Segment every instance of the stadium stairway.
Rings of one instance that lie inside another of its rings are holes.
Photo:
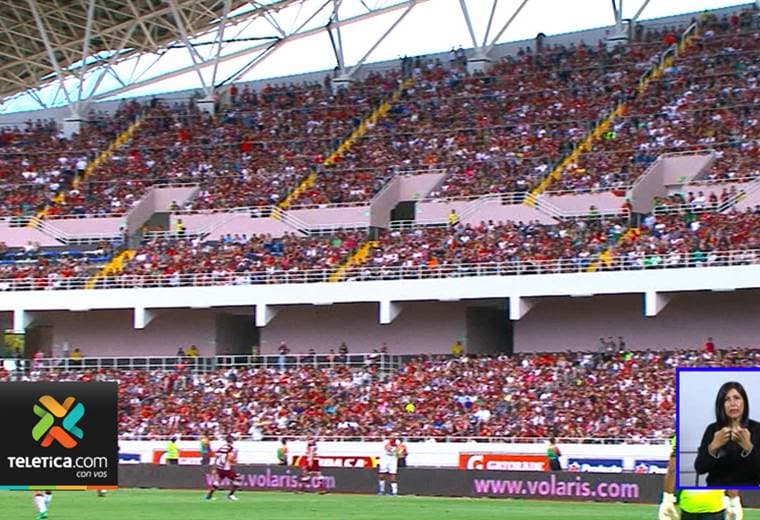
[[[331,166],[359,139],[364,136],[368,129],[370,124],[374,125],[385,116],[402,95],[403,91],[411,87],[414,83],[413,78],[407,78],[402,81],[400,85],[379,104],[370,114],[366,116],[345,140],[322,162],[322,166]],[[278,207],[282,209],[288,209],[293,202],[298,199],[302,193],[315,185],[318,175],[316,171],[312,171],[285,199],[278,204]]]
[[[329,282],[340,282],[343,278],[347,270],[356,265],[363,263],[366,259],[369,253],[372,248],[378,247],[379,242],[372,240],[368,240],[361,245],[351,256],[348,260],[341,265],[336,271],[332,273],[329,279]]]
[[[86,178],[98,167],[110,158],[114,151],[129,140],[141,125],[141,118],[137,118],[127,129],[122,132],[110,143],[108,147],[101,151],[95,159],[86,166],[81,176],[77,176],[73,181],[72,188],[77,188],[82,181]],[[59,204],[65,201],[65,188],[63,188],[52,198],[51,202],[55,204]],[[51,205],[49,204],[35,216],[39,220],[44,219],[50,211]],[[31,226],[34,226],[35,219],[29,222]]]
[[[85,287],[87,289],[94,289],[99,279],[100,279],[106,276],[117,274],[123,269],[124,265],[132,259],[135,255],[136,251],[132,249],[126,249],[119,254],[113,257],[106,265],[102,267],[98,273],[93,276],[86,282]]]
[[[627,103],[621,102],[605,117],[598,122],[574,148],[571,152],[564,157],[536,187],[532,189],[524,201],[524,205],[535,206],[537,197],[546,191],[548,187],[561,177],[567,166],[576,161],[583,152],[590,151],[594,142],[600,139],[608,130],[616,118],[624,116],[627,110]],[[666,52],[656,65],[641,77],[637,86],[635,98],[645,95],[647,87],[652,81],[662,76],[664,70],[672,66],[675,59],[693,40],[697,34],[696,30],[682,40],[678,45],[673,47],[673,52]]]
[[[612,261],[616,246],[622,242],[629,242],[636,241],[640,233],[640,229],[636,227],[630,228],[620,235],[613,245],[609,246],[606,250],[601,253],[596,261],[591,264],[586,270],[586,272],[595,272],[604,266],[609,266]]]

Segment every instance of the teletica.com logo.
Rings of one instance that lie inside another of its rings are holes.
[[[56,399],[49,395],[45,395],[39,398],[40,405],[36,403],[33,408],[34,412],[40,419],[32,430],[32,437],[44,447],[49,447],[55,441],[65,448],[74,448],[78,444],[77,439],[82,439],[84,435],[83,430],[76,423],[84,416],[85,408],[81,402],[74,404],[77,398],[68,396],[61,405]],[[61,426],[55,424],[57,419],[62,419]]]

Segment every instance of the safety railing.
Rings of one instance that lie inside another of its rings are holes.
[[[338,354],[333,353],[252,355],[246,354],[233,354],[207,357],[177,356],[131,356],[85,357],[74,359],[70,357],[60,357],[33,359],[0,359],[0,367],[4,366],[11,372],[35,372],[48,371],[67,372],[98,371],[101,378],[113,378],[119,371],[150,370],[165,371],[189,370],[194,372],[203,373],[232,368],[245,369],[271,369],[282,370],[306,368],[327,369],[338,368],[367,369],[371,368],[383,371],[398,370],[409,356],[374,352]]]
[[[497,436],[490,437],[482,436],[430,435],[425,436],[415,435],[400,435],[406,443],[430,442],[445,443],[469,443],[492,444],[498,443],[519,444],[546,444],[551,440],[547,437],[519,437]],[[668,445],[668,439],[650,438],[598,437],[555,437],[557,444],[615,445],[659,446]],[[322,442],[384,442],[388,440],[388,435],[352,435],[348,436],[320,435],[317,441]],[[148,435],[130,434],[120,434],[120,440],[148,441],[168,441],[177,435],[164,435],[152,434]],[[274,441],[278,442],[284,437],[280,435],[264,435],[258,436],[249,435],[237,437],[237,440]],[[308,435],[296,433],[287,436],[288,441],[307,441]],[[200,434],[179,435],[180,440],[189,441],[200,439]]]
[[[595,256],[545,260],[518,260],[499,262],[467,263],[432,266],[422,265],[409,267],[364,265],[347,269],[343,274],[343,281],[402,280],[488,276],[515,276],[569,273],[583,273],[599,259]],[[180,273],[169,275],[145,275],[125,273],[99,279],[94,289],[161,288],[227,286],[246,286],[276,284],[295,284],[329,282],[335,269],[305,269],[288,271],[276,270],[248,272]],[[598,271],[622,271],[676,268],[722,267],[760,264],[760,249],[744,250],[714,251],[684,253],[673,251],[657,255],[627,256],[611,256],[599,266]],[[0,278],[0,291],[66,290],[85,289],[88,277],[74,277],[32,278]]]

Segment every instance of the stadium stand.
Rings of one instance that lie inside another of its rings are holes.
[[[689,350],[543,353],[519,354],[507,357],[412,358],[396,370],[381,371],[378,364],[352,368],[332,359],[321,368],[312,356],[299,368],[227,368],[203,372],[193,371],[193,359],[179,359],[175,370],[74,369],[67,372],[42,364],[22,374],[0,369],[0,380],[119,381],[119,431],[122,439],[150,439],[178,435],[193,439],[205,431],[217,436],[225,432],[234,432],[243,438],[261,434],[273,438],[301,431],[318,432],[321,436],[354,439],[367,437],[382,438],[388,435],[452,440],[478,437],[511,438],[557,437],[566,439],[625,438],[629,443],[668,437],[674,430],[674,368],[694,366],[754,366],[760,359],[758,349],[729,349],[712,353]]]
[[[716,160],[702,176],[709,179],[738,179],[759,176],[758,149],[760,126],[757,122],[757,86],[758,56],[756,46],[757,33],[749,11],[729,21],[708,16],[703,20],[697,35],[689,41],[670,67],[665,68],[662,76],[651,81],[644,92],[628,105],[624,117],[615,120],[611,129],[593,144],[593,148],[567,167],[556,186],[562,189],[615,188],[630,186],[662,153],[710,148],[716,150]]]

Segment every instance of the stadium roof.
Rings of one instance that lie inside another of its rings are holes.
[[[329,61],[314,59],[315,71],[336,66],[345,75],[352,75],[397,28],[407,18],[406,24],[441,26],[442,16],[459,18],[457,38],[450,38],[451,45],[488,49],[498,41],[506,41],[505,31],[532,0],[346,0],[0,0],[0,113],[67,105],[75,112],[87,101],[149,93],[146,89],[161,83],[164,91],[201,87],[207,96],[222,85],[245,78],[285,44],[321,34],[320,45],[328,49]],[[612,24],[623,19],[623,0],[605,0],[607,20]],[[651,0],[628,1],[627,17],[637,20]],[[423,17],[408,16],[425,4],[444,10],[432,22],[429,9]],[[727,0],[701,0],[686,3],[681,8],[698,9],[697,3],[719,6],[734,3]],[[317,52],[313,37],[298,52],[310,56]],[[583,4],[584,8],[599,0],[577,0],[573,5]],[[405,41],[412,55],[416,53],[406,32]],[[419,39],[425,39],[424,30],[418,30]],[[350,28],[353,38],[343,38]],[[358,33],[364,41],[356,44]],[[536,5],[546,0],[533,0]]]

